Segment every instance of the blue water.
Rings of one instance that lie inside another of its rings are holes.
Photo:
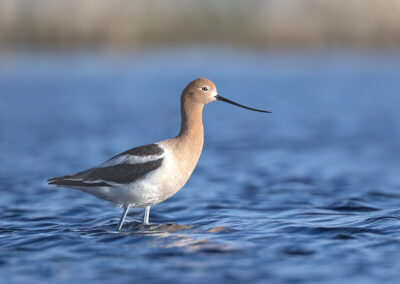
[[[257,283],[399,283],[400,269],[400,54],[393,53],[388,55],[343,53],[269,54],[246,51],[206,50],[156,51],[114,55],[102,53],[18,53],[1,58],[0,68],[0,274],[2,283],[73,283],[134,283],[172,281],[176,283],[207,283],[248,281]],[[126,149],[172,137],[177,134],[179,123],[179,95],[186,83],[199,76],[207,76],[215,82],[221,95],[244,104],[273,111],[272,115],[251,112],[220,102],[207,105],[204,112],[205,147],[197,168],[185,188],[172,198],[152,208],[149,227],[141,228],[142,210],[131,210],[122,234],[114,231],[122,210],[79,191],[48,186],[46,178],[78,171],[91,167]]]

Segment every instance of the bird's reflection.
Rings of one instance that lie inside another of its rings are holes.
[[[135,221],[129,223],[123,234],[132,235],[147,235],[155,237],[152,241],[151,245],[155,247],[168,249],[173,248],[181,248],[188,252],[196,252],[200,251],[205,252],[225,252],[235,250],[235,249],[228,245],[213,241],[210,234],[225,233],[233,232],[232,230],[226,227],[215,227],[205,230],[203,230],[193,225],[189,225],[172,223],[157,224],[143,225],[143,223]]]

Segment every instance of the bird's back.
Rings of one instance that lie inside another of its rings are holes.
[[[149,145],[140,146],[126,151],[113,157],[102,164],[96,167],[70,175],[62,176],[49,179],[47,183],[59,186],[73,188],[80,187],[90,187],[109,186],[109,187],[129,184],[143,177],[147,174],[155,170],[161,166],[164,158],[164,151],[158,144],[147,144]]]

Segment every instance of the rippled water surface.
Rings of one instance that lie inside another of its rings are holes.
[[[400,275],[400,86],[400,55],[394,54],[385,56],[342,54],[294,55],[254,54],[243,52],[228,53],[208,50],[199,52],[141,52],[119,56],[86,53],[74,54],[37,54],[23,53],[1,58],[0,77],[0,276],[9,283],[79,282],[120,283],[167,281],[187,283],[221,282],[284,283],[399,283]],[[205,147],[197,168],[185,188],[171,199],[152,208],[149,227],[141,227],[142,209],[131,209],[122,233],[114,231],[122,210],[81,192],[46,185],[45,179],[91,167],[128,148],[161,140],[177,135],[179,123],[179,95],[186,83],[201,75],[215,80],[221,95],[248,105],[273,110],[272,116],[252,112],[219,102],[207,106],[204,111]]]

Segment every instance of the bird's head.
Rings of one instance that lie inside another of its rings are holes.
[[[188,100],[191,102],[204,105],[216,101],[221,101],[235,105],[240,107],[254,111],[267,113],[271,113],[269,111],[251,108],[237,103],[223,97],[218,94],[215,84],[211,81],[205,78],[199,78],[194,80],[187,85],[183,91],[182,96],[182,101]]]

